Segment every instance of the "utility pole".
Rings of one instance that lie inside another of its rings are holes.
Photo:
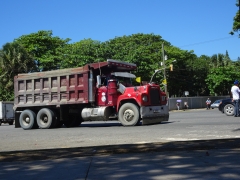
[[[162,43],[162,54],[163,66],[164,72],[163,70],[164,74],[164,82],[166,82],[165,87],[165,92],[168,99],[167,87],[166,74],[165,60],[164,47],[164,43]]]

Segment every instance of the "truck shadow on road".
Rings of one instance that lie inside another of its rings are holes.
[[[94,122],[85,122],[80,125],[77,127],[67,127],[64,125],[60,126],[62,127],[55,128],[53,129],[64,128],[92,128],[107,127],[125,127],[119,122],[108,122],[96,123],[96,121]],[[167,121],[165,122],[164,120],[164,122],[153,124],[146,125],[142,125],[142,123],[141,121],[138,125],[134,126],[128,126],[130,127],[134,127],[147,126],[151,126],[162,125],[176,122],[178,121],[167,122]]]
[[[119,122],[108,122],[104,123],[106,122],[99,123],[93,122],[94,123],[89,122],[86,122],[82,123],[79,127],[79,128],[82,127],[108,127],[117,126],[121,126],[123,125]]]
[[[114,122],[106,121],[108,122],[99,122],[99,123],[95,121],[93,122],[86,122],[82,123],[79,127],[75,127],[75,128],[88,127],[113,127],[116,126],[114,127],[122,126],[123,128],[123,125],[119,122],[118,121]],[[167,124],[175,122],[173,121],[171,122],[167,121],[163,121],[163,122],[155,124],[143,125],[142,124],[142,122],[141,122],[137,125],[135,126],[152,126],[163,124]],[[68,127],[65,127],[63,124],[62,128],[66,128]],[[129,126],[132,127],[134,126]]]

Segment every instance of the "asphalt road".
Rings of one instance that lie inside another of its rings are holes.
[[[123,127],[117,122],[106,123],[102,122],[94,123],[84,123],[81,127],[69,129],[65,128],[45,130],[40,129],[27,131],[7,125],[0,126],[0,170],[0,180],[35,179],[82,179],[87,180],[95,179],[99,180],[112,179],[122,180],[139,179],[147,179],[151,180],[160,179],[168,179],[172,180],[181,179],[221,179],[225,180],[240,179],[239,163],[240,159],[239,153],[240,147],[240,118],[228,117],[217,110],[198,110],[171,112],[169,122],[148,126]]]
[[[47,129],[25,130],[4,124],[0,128],[0,152],[15,151],[27,150],[48,149],[80,147],[85,147],[109,145],[136,144],[142,144],[146,143],[180,141],[205,140],[217,139],[240,138],[240,117],[230,117],[221,113],[216,109],[212,110],[199,109],[201,110],[191,110],[170,112],[170,118],[168,122],[154,125],[129,127],[124,127],[116,121],[110,122],[87,122],[76,128],[67,128],[63,127],[58,129]]]

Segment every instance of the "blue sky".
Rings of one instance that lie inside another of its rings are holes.
[[[103,42],[118,37],[140,33],[146,34],[151,33],[162,36],[162,38],[174,45],[184,50],[194,50],[194,53],[199,56],[204,54],[210,56],[217,53],[221,53],[225,54],[227,50],[232,60],[236,60],[240,55],[240,39],[236,36],[231,36],[229,33],[232,27],[234,17],[238,9],[235,5],[236,0],[6,0],[1,1],[0,10],[1,23],[0,34],[0,47],[8,42],[12,42],[15,38],[42,30],[52,30],[54,36],[58,36],[61,38],[70,38],[74,42],[89,38]]]

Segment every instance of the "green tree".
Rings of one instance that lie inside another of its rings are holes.
[[[192,58],[192,63],[191,76],[190,76],[192,79],[193,80],[191,89],[189,90],[190,94],[195,95],[193,96],[204,95],[209,95],[209,92],[208,87],[205,80],[209,71],[210,67],[209,68],[210,57],[208,56],[203,55],[199,57],[196,56]],[[189,60],[188,63],[189,65]]]
[[[32,59],[31,63],[27,64],[28,70],[26,71],[22,70],[17,72],[23,72],[42,71],[63,68],[67,68],[84,66],[86,64],[101,61],[106,61],[106,59],[116,59],[137,64],[138,68],[134,74],[141,77],[145,81],[149,81],[155,69],[161,69],[164,67],[159,63],[163,61],[162,54],[162,44],[164,43],[165,54],[167,54],[168,58],[166,62],[166,73],[169,95],[178,96],[182,96],[184,91],[189,91],[191,96],[203,95],[207,95],[216,93],[221,94],[227,93],[230,80],[237,79],[238,76],[235,69],[240,67],[240,61],[233,62],[230,60],[227,50],[225,54],[216,54],[210,57],[203,55],[199,57],[195,56],[194,51],[186,51],[172,45],[161,37],[160,35],[148,34],[133,34],[129,36],[116,37],[105,42],[96,41],[91,39],[86,39],[73,43],[69,43],[69,39],[63,39],[53,36],[51,31],[38,31],[37,33],[33,33],[28,35],[24,35],[19,38],[15,39],[13,44],[18,44],[20,53],[28,55],[30,59]],[[159,83],[163,89],[165,87],[162,85],[163,77],[163,69],[162,72],[158,73],[152,81]],[[1,67],[0,72],[2,76],[5,72],[6,74],[7,65]],[[172,72],[168,67],[173,60],[177,61],[173,63],[174,69]],[[12,86],[12,82],[6,80],[9,84],[2,83],[2,87],[8,86]],[[2,88],[0,91],[7,95]],[[16,50],[10,50],[13,54]],[[221,81],[221,77],[226,79]],[[225,77],[224,73],[229,74]],[[226,81],[227,76],[230,78]],[[4,77],[2,82],[5,82]]]
[[[168,47],[167,51],[170,55],[172,57],[177,60],[177,61],[173,63],[173,71],[167,71],[168,87],[170,97],[171,96],[182,96],[184,95],[184,91],[189,91],[189,92],[191,96],[200,94],[201,90],[198,85],[202,85],[204,88],[203,82],[202,84],[202,79],[205,79],[204,75],[205,67],[203,62],[201,63],[197,63],[199,62],[196,55],[191,51],[185,51],[175,47],[170,47],[170,50]]]
[[[0,91],[1,93],[0,98],[3,100],[13,100],[13,86],[14,76],[15,76],[20,73],[24,73],[33,72],[36,70],[36,66],[34,61],[32,57],[22,46],[17,43],[13,42],[15,43],[6,43],[0,51],[0,70],[1,68],[0,75]]]
[[[229,92],[232,84],[235,79],[239,79],[240,75],[240,73],[236,67],[232,66],[226,66],[228,67],[224,67],[212,68],[207,76],[206,81],[211,94],[213,95],[215,94],[220,95],[224,95],[228,94],[229,96]]]
[[[61,68],[65,68],[78,67],[84,66],[86,64],[95,62],[99,61],[103,61],[106,60],[102,58],[103,54],[101,46],[101,44],[99,41],[95,41],[90,39],[85,39],[78,42],[71,44],[67,44],[69,45],[65,46],[63,55],[61,64]]]
[[[232,62],[234,66],[238,67],[239,69],[240,67],[240,57],[238,57],[237,60],[238,61]]]
[[[143,81],[149,81],[151,76],[154,72],[154,70],[160,68],[159,64],[162,58],[161,53],[161,49],[163,41],[165,45],[170,45],[170,43],[162,39],[162,37],[158,35],[150,34],[144,34],[138,33],[140,34],[134,34],[129,36],[117,37],[108,41],[104,42],[102,47],[104,48],[103,52],[105,53],[105,58],[115,59],[133,63],[137,64],[138,68],[137,72],[135,73],[137,76],[141,76]]]
[[[36,33],[32,33],[28,35],[24,35],[14,40],[14,42],[16,42],[22,45],[27,51],[29,53],[33,56],[34,59],[37,64],[39,71],[44,71],[58,69],[60,68],[62,60],[63,60],[64,49],[67,45],[70,40],[69,38],[65,39],[62,39],[57,36],[53,36],[52,31],[39,31]]]
[[[232,31],[229,33],[233,35],[234,33],[238,33],[239,29],[240,31],[240,0],[236,0],[236,6],[239,7],[239,9],[236,13],[235,18],[234,16],[233,22]],[[240,38],[240,35],[239,36]]]
[[[192,68],[191,70],[193,59],[197,56],[191,51],[185,51],[173,46],[168,42],[164,40],[161,36],[152,34],[135,34],[128,36],[118,37],[110,40],[103,43],[105,55],[109,58],[121,60],[137,64],[138,68],[137,72],[135,72],[136,75],[142,77],[142,80],[149,81],[152,75],[156,69],[162,69],[160,62],[162,62],[162,43],[164,43],[165,52],[168,56],[168,60],[166,62],[166,75],[168,83],[168,90],[170,95],[182,95],[185,90],[193,90]],[[154,81],[160,84],[163,89],[165,87],[162,85],[163,77],[163,70],[157,74],[153,80]],[[170,72],[168,67],[170,62],[174,60],[178,60],[174,64],[174,71]]]

